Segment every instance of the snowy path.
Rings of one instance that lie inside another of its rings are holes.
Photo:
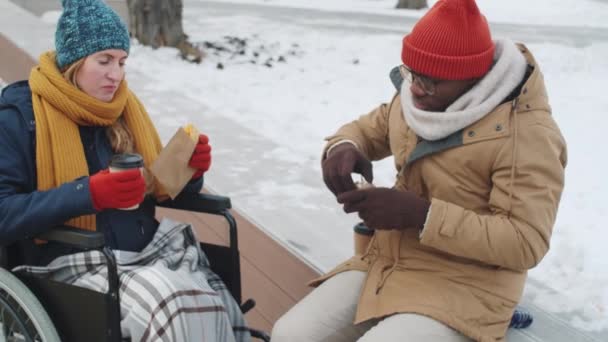
[[[402,34],[410,30],[418,19],[418,15],[397,14],[363,13],[355,11],[324,10],[309,8],[300,8],[275,4],[269,5],[224,1],[192,0],[184,0],[184,6],[193,9],[198,9],[209,15],[216,15],[225,16],[236,15],[240,16],[244,15],[306,26],[316,29],[332,29],[347,30],[359,33],[391,33]],[[525,25],[497,23],[491,23],[491,28],[494,35],[524,41],[528,43],[547,42],[582,46],[599,41],[608,41],[608,29],[583,26],[563,25],[539,25],[529,24]]]

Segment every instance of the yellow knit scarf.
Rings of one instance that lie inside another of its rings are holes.
[[[141,154],[147,168],[156,159],[162,147],[158,134],[142,104],[128,88],[126,81],[122,81],[111,103],[107,103],[96,99],[83,92],[66,80],[56,66],[54,52],[47,52],[40,56],[39,65],[33,68],[30,75],[29,82],[32,92],[33,109],[36,123],[36,156],[37,188],[41,191],[49,190],[88,174],[88,168],[78,126],[110,126],[122,115],[128,128],[134,139],[136,151]],[[96,230],[95,215],[86,215],[70,219],[67,224],[89,230]],[[157,183],[155,194],[157,198],[164,196],[160,187]]]

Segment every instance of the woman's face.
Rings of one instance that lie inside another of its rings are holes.
[[[124,66],[128,56],[125,51],[116,49],[110,49],[95,53],[86,57],[83,64],[76,73],[76,82],[79,88],[87,94],[103,102],[111,102],[117,89],[125,74]]]

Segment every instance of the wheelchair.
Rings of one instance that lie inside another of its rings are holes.
[[[120,325],[119,282],[116,262],[112,250],[105,246],[103,234],[61,225],[37,238],[62,243],[83,250],[99,249],[107,259],[109,290],[107,294],[26,274],[13,274],[9,270],[27,260],[27,254],[20,242],[0,248],[0,342],[30,342],[43,341],[47,342],[64,341],[68,342],[85,341],[93,342],[100,341],[129,341],[122,338]],[[228,221],[230,246],[201,243],[201,247],[209,259],[212,270],[221,278],[240,307],[243,314],[255,307],[255,301],[250,299],[242,303],[240,261],[236,220],[228,211],[231,207],[231,202],[229,197],[206,194],[184,194],[178,199],[157,204],[161,207],[223,216]],[[250,328],[252,337],[264,341],[270,341],[269,335],[262,331]]]

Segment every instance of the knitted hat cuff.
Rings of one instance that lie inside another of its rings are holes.
[[[87,44],[79,46],[77,49],[70,51],[70,54],[57,54],[56,61],[58,68],[60,69],[73,63],[96,52],[105,50],[114,49],[122,50],[128,53],[130,50],[130,45],[128,41],[124,42],[118,41],[96,41],[90,46]]]
[[[403,63],[416,72],[429,77],[445,80],[461,80],[477,78],[485,75],[492,65],[494,56],[495,45],[491,44],[489,48],[479,54],[463,56],[444,56],[426,52],[415,47],[408,40],[409,35],[403,39],[402,59]]]

